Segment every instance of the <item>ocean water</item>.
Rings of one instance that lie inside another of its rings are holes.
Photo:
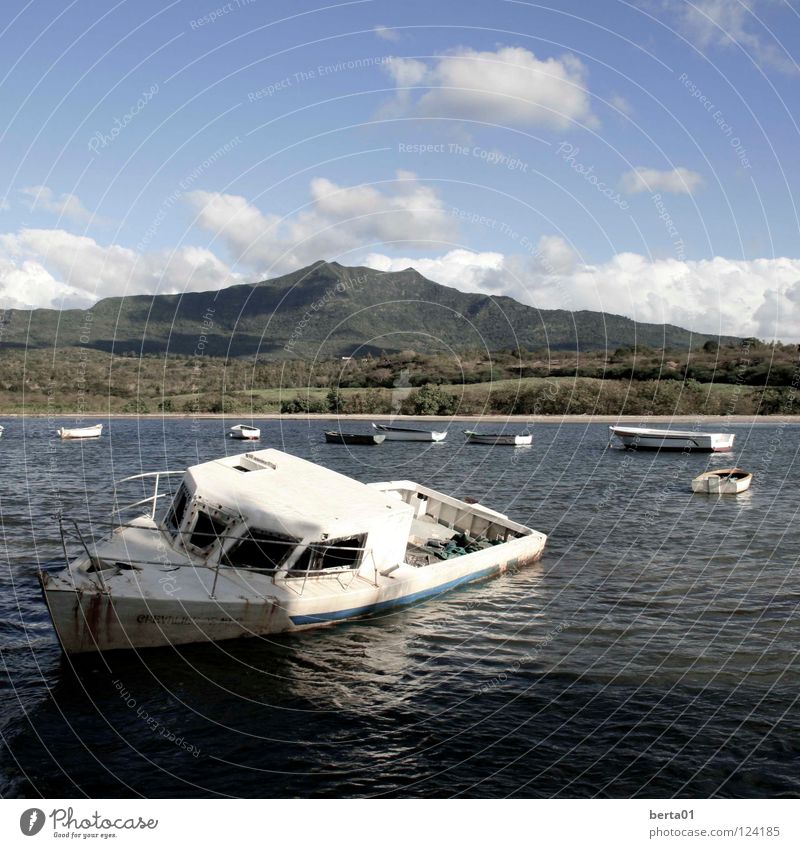
[[[2,441],[0,604],[0,795],[16,797],[296,797],[412,796],[417,797],[669,797],[692,796],[797,797],[800,792],[800,691],[798,426],[779,422],[735,426],[736,450],[729,455],[632,453],[608,448],[608,427],[598,424],[537,424],[531,448],[465,446],[458,423],[443,444],[386,443],[376,448],[324,444],[321,433],[330,422],[262,422],[262,447],[278,447],[366,481],[406,478],[482,502],[550,535],[543,560],[511,574],[382,616],[295,635],[68,660],[61,655],[35,580],[36,567],[62,555],[54,514],[60,509],[82,518],[99,517],[110,502],[109,481],[131,474],[186,465],[244,449],[227,439],[223,421],[114,420],[98,442],[60,443],[43,420],[7,421]],[[754,484],[745,495],[719,498],[691,494],[689,482],[700,471],[733,463],[755,472]]]

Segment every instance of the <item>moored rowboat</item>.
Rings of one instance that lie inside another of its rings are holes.
[[[383,435],[371,434],[354,434],[344,433],[340,431],[325,431],[325,436],[326,442],[351,445],[379,445],[387,438]]]
[[[609,430],[611,435],[619,439],[625,448],[634,449],[727,452],[732,450],[736,434],[715,433],[632,427],[610,426]]]
[[[464,432],[467,437],[467,443],[471,444],[492,445],[501,445],[520,446],[531,445],[533,436],[529,433],[519,434],[481,434],[468,430]]]
[[[260,429],[246,424],[240,424],[231,427],[229,433],[230,437],[239,440],[256,440],[260,439]]]
[[[414,428],[398,427],[391,425],[377,424],[373,423],[372,427],[382,435],[389,441],[410,441],[439,442],[444,440],[447,435],[447,431],[431,431]]]
[[[79,428],[60,428],[56,433],[63,439],[83,439],[98,438],[102,435],[103,423]]]
[[[720,494],[737,494],[745,491],[749,488],[752,481],[752,473],[739,468],[728,468],[705,472],[692,480],[692,490],[697,493]]]

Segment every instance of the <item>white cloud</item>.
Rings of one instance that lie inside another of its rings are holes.
[[[738,45],[750,53],[757,62],[771,66],[782,72],[796,74],[800,68],[783,47],[778,42],[775,36],[770,34],[759,20],[767,6],[774,6],[780,10],[780,5],[770,0],[749,0],[745,3],[738,0],[693,0],[689,2],[671,0],[668,7],[674,10],[682,30],[699,48],[705,50],[711,47],[731,48]],[[783,33],[778,29],[778,38]]]
[[[400,40],[400,34],[395,30],[383,25],[376,25],[373,30],[377,36],[383,40],[391,42],[396,42]]]
[[[240,280],[212,252],[202,247],[186,246],[171,252],[140,253],[118,245],[102,246],[91,238],[74,234],[60,229],[23,229],[17,233],[0,235],[0,304],[3,308],[48,307],[87,305],[102,297],[148,293],[176,293],[184,291],[214,290]]]
[[[431,279],[467,291],[506,295],[538,308],[600,311],[630,317],[642,322],[672,324],[705,333],[800,341],[800,259],[777,258],[773,259],[733,260],[720,257],[700,261],[652,260],[634,253],[622,253],[599,265],[580,263],[567,245],[558,236],[541,238],[534,256],[506,256],[496,253],[477,253],[456,249],[436,258],[393,258],[380,254],[370,254],[365,263],[381,270],[399,270],[412,266]]]
[[[243,197],[204,191],[191,192],[188,196],[197,213],[197,224],[222,240],[234,261],[260,273],[279,273],[296,269],[322,257],[335,257],[364,246],[403,243],[410,246],[450,241],[456,236],[456,225],[436,190],[420,182],[412,172],[399,171],[390,186],[341,186],[326,178],[315,178],[310,182],[311,206],[292,218],[282,219],[276,215],[263,213]]]
[[[40,185],[21,188],[20,193],[24,196],[27,207],[32,211],[44,210],[79,223],[85,223],[93,219],[97,223],[100,219],[85,208],[79,198],[73,194],[63,194],[57,195],[47,186]]]
[[[420,85],[429,73],[429,67],[423,62],[419,60],[399,57],[395,57],[383,65],[398,87],[403,87]]]
[[[614,94],[609,99],[609,103],[616,109],[625,115],[631,116],[634,111],[633,107],[627,99],[620,95]]]
[[[500,253],[487,252],[477,253],[463,249],[458,249],[436,258],[407,258],[389,257],[383,254],[371,253],[364,260],[365,266],[382,271],[399,271],[411,266],[428,279],[468,292],[486,293],[493,280],[498,279],[503,272],[505,257]]]
[[[494,51],[478,51],[468,48],[459,48],[428,64],[415,59],[394,59],[383,66],[399,87],[425,85],[428,90],[414,100],[408,92],[399,91],[394,108],[416,114],[479,120],[506,125],[525,126],[541,125],[561,129],[570,128],[575,121],[596,125],[596,119],[591,113],[589,92],[586,87],[586,68],[578,58],[567,53],[558,58],[539,59],[531,52],[521,47],[502,47]]]
[[[646,192],[651,193],[660,191],[679,194],[691,194],[703,184],[702,174],[683,167],[677,167],[671,170],[662,171],[642,166],[638,166],[634,170],[624,173],[621,180],[622,189],[628,193]]]

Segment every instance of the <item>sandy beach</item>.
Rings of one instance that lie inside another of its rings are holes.
[[[202,413],[149,413],[145,414],[121,413],[85,412],[79,415],[75,413],[33,413],[29,414],[0,412],[0,418],[15,419],[97,419],[110,420],[121,419],[208,420],[250,421],[293,420],[402,422],[445,421],[458,422],[552,424],[566,423],[649,424],[683,424],[697,422],[708,424],[755,424],[800,423],[800,415],[655,415],[651,416],[629,415],[596,415],[580,414],[527,416],[523,415],[435,416],[349,414],[315,413],[282,414],[275,413],[250,416],[238,414]]]

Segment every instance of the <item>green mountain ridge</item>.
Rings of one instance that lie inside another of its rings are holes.
[[[516,348],[564,350],[611,350],[642,345],[686,349],[700,346],[709,340],[735,342],[735,338],[693,333],[677,326],[640,323],[621,316],[590,311],[542,310],[523,304],[509,297],[467,293],[431,281],[412,268],[397,272],[383,272],[364,267],[347,267],[334,262],[320,261],[292,273],[255,284],[238,284],[217,291],[105,298],[88,310],[6,310],[3,320],[2,341],[6,347],[47,348],[85,347],[119,354],[163,353],[238,357],[258,355],[268,359],[340,356],[406,350],[427,351]]]

